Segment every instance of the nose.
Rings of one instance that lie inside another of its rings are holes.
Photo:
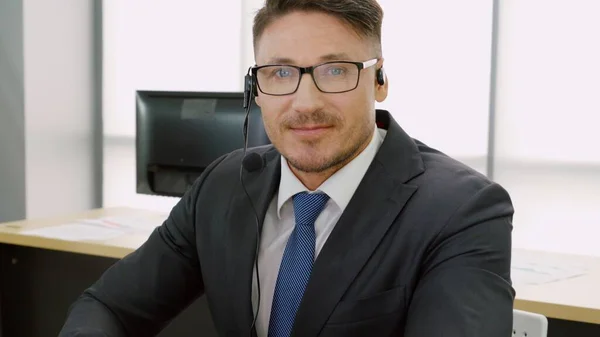
[[[303,75],[300,81],[298,89],[294,95],[293,102],[292,106],[295,111],[302,113],[308,113],[313,112],[321,108],[323,104],[322,99],[323,93],[319,91],[310,74],[303,74]]]

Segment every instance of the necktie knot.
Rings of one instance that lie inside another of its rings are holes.
[[[320,193],[312,193],[302,192],[293,196],[294,211],[296,223],[298,225],[304,225],[313,226],[317,218],[324,208],[329,198],[328,194]]]

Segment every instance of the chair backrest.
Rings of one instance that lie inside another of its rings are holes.
[[[547,319],[544,315],[513,309],[513,337],[547,337],[548,323]]]

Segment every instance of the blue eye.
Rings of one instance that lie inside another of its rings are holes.
[[[330,75],[339,76],[339,75],[343,75],[345,71],[343,68],[337,67],[333,67],[329,69],[329,71]]]
[[[280,68],[275,71],[276,76],[283,78],[291,76],[291,72],[289,69],[285,68]]]

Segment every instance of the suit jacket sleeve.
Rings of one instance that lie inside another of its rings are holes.
[[[165,222],[153,232],[147,241],[137,250],[116,263],[105,272],[98,281],[85,291],[82,295],[72,306],[66,321],[59,336],[94,336],[98,337],[145,336],[155,335],[166,326],[168,322],[203,293],[203,281],[196,248],[195,225],[196,200],[204,181],[210,172],[222,159],[222,157],[208,167],[203,174],[173,209]]]
[[[511,240],[513,207],[506,191],[495,183],[483,188],[458,209],[434,241],[426,258],[419,282],[410,304],[405,333],[405,337],[418,337],[422,336],[437,337],[474,337],[478,336],[499,337],[511,336],[512,330],[512,308],[515,294],[510,282]]]

